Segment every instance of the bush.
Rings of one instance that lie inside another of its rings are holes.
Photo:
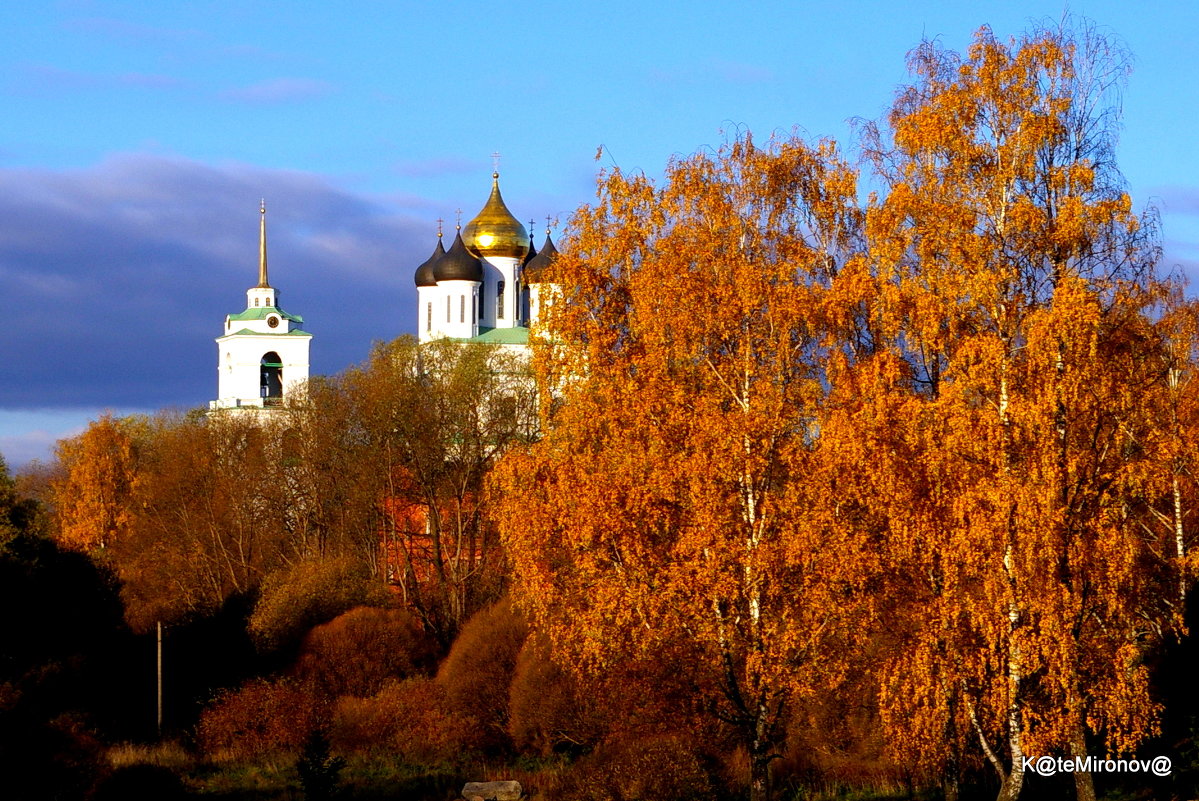
[[[250,619],[249,630],[256,643],[262,650],[271,651],[297,644],[312,627],[326,622],[357,606],[388,606],[392,599],[366,565],[348,557],[304,560],[286,569],[271,574],[264,582],[261,596]]]
[[[429,669],[434,661],[435,645],[428,639],[412,616],[402,610],[358,607],[312,629],[304,639],[295,670],[297,677],[327,697],[351,696],[366,697],[378,693],[389,679],[404,678]]]
[[[303,751],[297,763],[297,769],[304,794],[305,801],[328,801],[334,797],[340,773],[345,766],[345,760],[339,757],[330,756],[328,739],[318,730],[311,733],[305,744]]]
[[[426,677],[388,683],[379,694],[368,699],[345,697],[337,704],[329,737],[335,751],[344,754],[391,754],[410,765],[436,765],[465,760],[480,747],[482,739],[476,725],[453,712],[444,688]]]
[[[714,794],[711,779],[694,749],[683,738],[673,735],[663,735],[647,739],[608,743],[578,762],[567,781],[561,797],[591,801],[674,801],[681,798],[704,798]]]
[[[487,747],[506,747],[510,742],[508,732],[510,691],[518,656],[527,637],[528,629],[523,617],[514,610],[509,600],[504,599],[475,614],[463,627],[437,674],[436,681],[443,688],[455,713],[476,722]]]
[[[582,692],[577,678],[557,665],[553,660],[549,644],[544,635],[532,635],[527,638],[519,653],[510,687],[508,731],[514,745],[520,751],[533,753],[545,757],[554,753],[579,752],[594,745],[603,737],[605,730],[601,714],[597,711],[594,691],[586,694]]]
[[[320,722],[322,706],[307,688],[286,681],[253,680],[235,691],[222,695],[202,713],[198,730],[198,743],[213,761],[251,758],[267,753],[294,753],[299,751]]]

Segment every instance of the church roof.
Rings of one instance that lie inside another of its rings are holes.
[[[529,261],[523,272],[523,279],[526,284],[536,284],[553,282],[548,278],[547,272],[558,256],[558,252],[547,230],[545,244],[535,257]]]
[[[528,341],[529,329],[525,327],[495,328],[479,327],[480,332],[477,336],[464,340],[472,343],[495,344],[513,344],[526,345]]]
[[[251,307],[242,312],[229,315],[229,319],[233,321],[239,321],[260,320],[265,319],[272,313],[277,314],[284,319],[295,322],[299,324],[303,324],[303,318],[299,315],[291,314],[287,313],[276,307],[270,306],[263,307]]]
[[[416,269],[414,278],[416,287],[435,286],[437,281],[433,269],[436,262],[446,254],[442,241],[440,230],[439,230],[437,243],[432,255]]]
[[[533,258],[537,255],[537,251],[532,240],[533,221],[530,221],[530,239],[528,252],[522,263],[522,266],[528,265]]]
[[[503,200],[498,185],[498,171],[493,176],[493,186],[488,200],[483,208],[465,227],[463,233],[466,244],[473,254],[480,257],[491,256],[512,257],[523,260],[529,251],[530,239],[527,231],[509,210]]]
[[[218,341],[227,337],[234,336],[280,337],[282,336],[297,337],[313,337],[311,332],[295,329],[291,331],[268,332],[256,331],[246,328],[235,331],[217,338]]]
[[[484,277],[482,265],[476,257],[469,252],[463,240],[461,232],[458,232],[450,249],[432,265],[432,271],[436,282],[456,280],[471,281],[481,283]]]

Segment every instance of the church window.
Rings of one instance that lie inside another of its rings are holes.
[[[432,303],[430,300],[427,304],[427,319],[426,330],[427,332],[431,331],[432,325]]]
[[[478,316],[481,321],[484,315],[484,310],[485,284],[481,284],[478,289]]]
[[[446,301],[446,313],[447,311],[446,322],[448,323],[452,322],[452,300],[447,294]]]
[[[463,323],[465,322],[465,295],[460,295],[460,322]]]
[[[260,305],[259,301],[260,299],[255,297],[254,302],[255,307],[257,307]]]
[[[280,403],[283,395],[282,369],[283,367],[280,356],[273,351],[265,354],[262,358],[260,364],[260,395],[264,400],[264,405],[276,405]]]
[[[497,311],[496,315],[497,319],[504,319],[505,282],[500,280],[497,284]]]

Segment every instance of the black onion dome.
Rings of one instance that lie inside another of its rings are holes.
[[[545,243],[539,252],[528,262],[523,271],[523,277],[526,284],[552,283],[547,272],[558,256],[558,252],[547,231]]]
[[[481,262],[468,251],[459,230],[451,247],[444,256],[437,260],[432,269],[436,282],[456,280],[470,281],[482,283],[484,275]]]
[[[436,285],[436,279],[434,275],[433,267],[438,260],[447,254],[443,246],[441,236],[439,235],[436,247],[432,255],[415,270],[415,285],[418,287],[427,287]]]
[[[522,268],[527,267],[527,266],[537,254],[537,251],[530,236],[529,248],[528,253],[522,263]]]

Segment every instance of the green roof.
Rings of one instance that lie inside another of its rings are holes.
[[[242,312],[229,315],[229,319],[236,321],[259,320],[265,319],[270,313],[275,313],[288,320],[301,324],[303,323],[303,318],[298,315],[294,315],[287,313],[276,307],[269,307],[251,307]]]
[[[244,328],[237,331],[223,335],[217,339],[221,339],[231,336],[245,335],[278,337],[279,336],[304,337],[309,337],[313,336],[310,332],[299,330],[295,330],[287,332],[259,332]]]
[[[494,344],[507,344],[528,345],[529,328],[524,327],[500,328],[487,328],[480,325],[480,332],[477,336],[464,340],[468,342]]]

